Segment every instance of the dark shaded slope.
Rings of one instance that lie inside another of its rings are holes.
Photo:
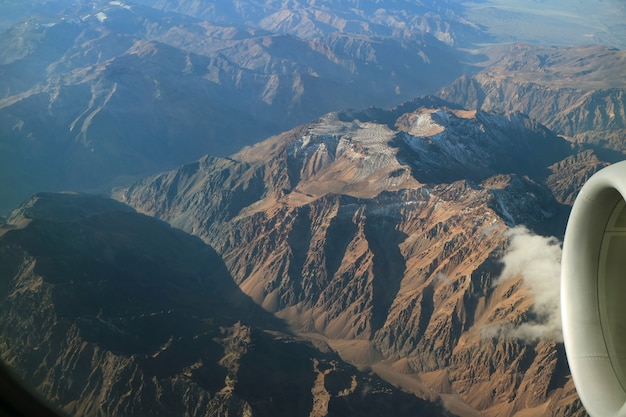
[[[492,60],[489,66],[473,76],[465,76],[440,91],[438,96],[465,108],[496,112],[517,111],[527,114],[557,133],[565,135],[580,143],[596,145],[620,152],[624,151],[623,137],[626,126],[626,78],[623,70],[626,59],[626,51],[597,46],[562,48],[517,44],[493,48],[488,51]]]
[[[336,355],[320,351],[281,333],[282,324],[250,300],[235,284],[217,253],[199,239],[109,199],[78,194],[38,194],[12,212],[7,224],[0,226],[0,358],[49,400],[70,414],[85,416],[222,416],[399,415],[446,415],[440,407],[404,393],[342,362]]]

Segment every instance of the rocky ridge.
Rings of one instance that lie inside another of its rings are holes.
[[[117,192],[116,197],[143,212],[156,216],[201,237],[218,251],[238,286],[266,310],[287,321],[302,337],[324,340],[345,359],[360,366],[369,367],[397,385],[423,396],[442,395],[449,409],[461,415],[523,415],[532,411],[545,415],[584,415],[568,373],[562,346],[552,333],[533,338],[522,337],[513,329],[525,322],[542,324],[546,317],[536,311],[533,292],[519,272],[509,280],[498,279],[503,268],[500,260],[512,238],[506,230],[522,224],[539,233],[548,234],[562,230],[567,209],[559,204],[545,184],[555,180],[554,166],[577,159],[576,147],[521,114],[496,115],[436,106],[436,101],[423,99],[390,110],[335,113],[245,149],[229,158],[207,158],[177,170],[148,178]],[[515,153],[516,160],[504,158]]]
[[[625,51],[599,46],[560,48],[519,44],[494,49],[490,52],[492,59],[485,69],[475,75],[462,77],[453,84],[442,89],[438,95],[444,99],[469,109],[480,109],[492,112],[519,111],[542,123],[554,131],[582,143],[615,150],[621,154],[624,150],[623,141],[626,125],[626,80],[623,69],[626,58]]]
[[[27,18],[0,34],[0,144],[3,150],[0,162],[0,192],[4,213],[34,192],[72,189],[108,191],[110,185],[127,182],[129,176],[144,176],[196,160],[204,154],[227,155],[267,137],[340,108],[392,104],[447,84],[462,73],[461,52],[423,30],[403,31],[387,28],[381,22],[365,32],[350,24],[328,25],[323,36],[313,36],[265,21],[264,26],[250,21],[226,21],[217,15],[196,17],[139,4],[116,1],[89,1],[58,11]],[[326,9],[315,12],[319,21],[342,19]],[[361,26],[367,27],[368,21],[354,9],[349,9]]]
[[[451,415],[434,402],[423,401],[345,363],[323,343],[307,344],[288,334],[280,322],[262,310],[237,288],[217,254],[200,240],[137,212],[115,201],[88,195],[38,193],[12,213],[6,224],[0,225],[1,359],[56,406],[73,416],[166,416],[177,415],[202,416],[308,416]]]
[[[370,36],[389,36],[407,38],[429,35],[446,44],[465,46],[478,39],[486,40],[488,36],[481,32],[480,28],[462,16],[464,8],[453,2],[437,2],[427,1],[418,3],[410,1],[397,1],[384,7],[377,1],[353,1],[349,0],[331,1],[314,1],[304,0],[292,2],[289,7],[285,7],[285,2],[278,0],[250,1],[241,1],[234,5],[217,5],[210,1],[179,1],[161,0],[154,3],[156,8],[185,14],[230,25],[247,25],[257,27],[275,33],[288,33],[302,39],[322,38],[328,34],[340,32]]]

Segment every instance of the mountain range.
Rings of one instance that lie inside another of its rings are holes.
[[[114,194],[121,201],[202,238],[217,250],[238,286],[264,309],[285,320],[301,337],[324,340],[350,362],[374,370],[389,381],[421,396],[441,396],[450,410],[461,415],[513,415],[541,407],[546,415],[571,415],[582,412],[569,379],[552,301],[534,302],[533,280],[548,280],[558,290],[558,276],[521,268],[505,277],[504,255],[520,256],[512,247],[527,238],[547,253],[554,252],[554,242],[546,242],[536,235],[558,234],[563,229],[568,210],[549,187],[567,174],[559,168],[579,156],[576,146],[518,112],[502,115],[444,107],[441,100],[424,98],[393,109],[334,113],[247,148],[228,158],[207,157],[173,171],[146,178]],[[577,176],[569,176],[570,187],[576,187]],[[546,259],[552,267],[559,260]]]
[[[216,252],[196,238],[152,218],[140,214],[118,202],[95,195],[39,193],[17,208],[0,228],[1,336],[2,360],[55,405],[71,415],[96,416],[123,415],[127,416],[218,415],[294,416],[356,415],[450,416],[440,405],[414,397],[348,364],[318,342],[317,347],[295,339],[278,320],[266,312],[238,289]]]
[[[318,21],[332,19],[336,27],[328,26],[325,32],[318,28],[307,35],[300,26],[284,28],[282,22],[262,20],[264,25],[227,20],[220,15],[196,17],[135,4],[97,1],[80,3],[55,14],[34,17],[16,24],[0,35],[0,124],[1,128],[0,195],[4,196],[0,210],[4,213],[35,191],[74,189],[102,191],[134,177],[173,168],[208,153],[225,156],[262,139],[339,108],[389,105],[441,87],[460,75],[467,66],[460,61],[465,55],[431,33],[431,26],[389,31],[385,26],[371,24],[363,17],[322,16],[316,11]],[[307,8],[302,13],[315,13]],[[290,16],[281,16],[286,23]]]
[[[240,0],[222,4],[205,0],[111,1],[32,0],[0,3],[0,237],[0,359],[60,409],[71,415],[316,416],[586,416],[568,371],[561,335],[558,300],[560,244],[570,208],[583,183],[600,168],[623,159],[626,114],[622,6],[612,1],[561,2],[475,1]]]
[[[560,133],[573,136],[574,125],[587,124],[588,141],[619,143],[623,105],[623,53],[603,47],[574,48],[504,47],[478,51],[476,46],[495,40],[466,18],[467,10],[455,2],[400,2],[384,9],[375,2],[321,2],[298,2],[286,9],[278,2],[238,2],[238,6],[214,5],[210,2],[165,2],[135,4],[113,1],[90,1],[70,5],[63,1],[41,4],[33,1],[17,6],[10,3],[0,7],[7,19],[14,13],[16,22],[0,35],[0,212],[6,213],[35,191],[75,189],[102,192],[138,177],[170,169],[208,154],[225,157],[246,146],[341,108],[387,107],[424,93],[442,92],[440,96],[465,108],[479,108],[490,111],[522,111]],[[585,83],[584,94],[577,88],[583,74],[596,78]],[[479,103],[471,93],[483,89],[488,101]],[[549,100],[555,100],[566,115],[556,115]],[[606,103],[613,105],[606,116],[595,111]],[[528,90],[521,100],[513,99],[521,87]],[[585,110],[574,116],[569,113],[577,107]],[[580,68],[572,74],[565,74],[569,68]],[[523,71],[518,63],[527,60]]]
[[[623,139],[626,132],[626,98],[624,94],[626,75],[623,70],[626,60],[626,51],[599,46],[591,46],[563,48],[522,45],[497,47],[492,53],[493,59],[486,68],[474,75],[461,77],[451,85],[443,88],[438,95],[467,109],[480,109],[493,112],[517,111],[526,114],[555,131],[570,138],[574,141],[620,152],[625,150]]]

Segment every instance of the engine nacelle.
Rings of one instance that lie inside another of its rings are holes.
[[[592,417],[626,417],[626,165],[625,161],[605,168],[593,175],[583,187],[576,199],[568,222],[563,245],[561,279],[561,301],[564,343],[569,364],[575,385],[584,406]]]

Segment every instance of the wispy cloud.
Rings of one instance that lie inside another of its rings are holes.
[[[560,266],[562,250],[561,243],[556,237],[546,237],[534,234],[524,227],[515,227],[509,231],[509,246],[502,260],[504,267],[502,273],[497,282],[521,276],[524,282],[530,289],[534,298],[534,303],[532,309],[536,318],[518,326],[505,326],[500,329],[509,335],[531,341],[537,340],[545,337],[560,341],[562,340],[560,308]]]

